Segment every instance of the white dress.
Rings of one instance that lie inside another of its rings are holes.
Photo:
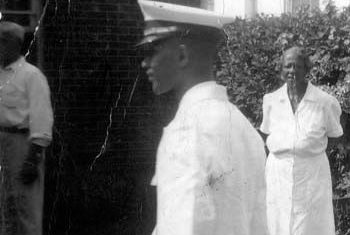
[[[253,127],[237,108],[229,102],[225,87],[218,85],[214,82],[206,82],[197,85],[187,91],[180,103],[179,108],[174,119],[164,130],[158,150],[156,172],[153,183],[157,185],[157,224],[153,234],[160,235],[267,235],[265,199],[265,193],[264,172],[266,157],[262,140]]]
[[[332,186],[329,163],[325,152],[327,145],[328,137],[339,137],[344,133],[340,124],[341,107],[336,99],[309,83],[305,94],[294,115],[288,96],[286,84],[276,91],[264,96],[263,105],[263,121],[261,127],[261,131],[268,134],[267,143],[270,153],[267,161],[266,170],[267,198],[267,216],[270,235],[335,235],[332,199]]]

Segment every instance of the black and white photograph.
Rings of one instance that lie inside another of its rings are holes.
[[[350,0],[0,0],[0,235],[310,235],[350,235]]]

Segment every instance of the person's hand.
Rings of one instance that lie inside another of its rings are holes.
[[[28,154],[22,166],[22,168],[20,172],[20,179],[24,185],[32,184],[38,177],[39,173],[38,165],[42,160],[43,147],[40,146],[35,144],[31,144]]]

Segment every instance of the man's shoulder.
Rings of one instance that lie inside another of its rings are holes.
[[[192,107],[191,113],[195,118],[198,125],[205,130],[221,131],[226,129],[230,126],[234,126],[238,128],[245,126],[249,123],[248,119],[242,114],[238,108],[227,100],[212,99],[202,100],[204,101],[199,102]]]
[[[24,79],[28,82],[38,82],[38,81],[42,82],[46,82],[47,80],[47,79],[43,72],[37,67],[29,62],[28,63],[25,59],[22,70],[26,79]]]
[[[229,110],[236,107],[232,105],[232,104],[225,100],[213,99],[205,99],[207,100],[202,100],[192,105],[191,109],[191,113],[192,113],[196,114],[194,115],[200,118],[209,117],[216,119],[227,117]]]
[[[26,71],[27,72],[32,73],[43,74],[41,70],[37,67],[31,63],[25,60],[23,66]]]

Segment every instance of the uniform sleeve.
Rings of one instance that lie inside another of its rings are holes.
[[[216,224],[217,209],[214,202],[214,196],[212,190],[211,182],[210,182],[213,178],[213,161],[216,156],[220,155],[220,152],[223,151],[220,147],[219,141],[220,137],[213,132],[209,130],[204,128],[200,125],[197,125],[196,132],[195,130],[193,138],[196,144],[193,153],[199,164],[199,177],[197,183],[195,187],[193,221],[193,235],[210,235],[214,234],[215,222]]]
[[[167,164],[174,164],[177,174],[182,174],[181,171],[185,171],[186,175],[194,174],[186,181],[176,182],[182,186],[176,190],[186,189],[186,193],[181,192],[182,198],[180,202],[174,197],[175,205],[169,205],[164,208],[162,203],[158,205],[158,211],[166,210],[164,213],[172,211],[172,218],[167,222],[171,224],[161,223],[156,226],[155,233],[167,233],[164,231],[171,231],[175,234],[194,235],[212,235],[214,227],[216,215],[212,192],[209,186],[210,166],[210,157],[217,148],[211,134],[200,128],[192,113],[184,116],[183,120],[167,128],[164,133],[168,137],[165,139],[168,148],[171,149],[171,157],[167,157]],[[167,187],[160,184],[160,177],[158,180],[158,187]],[[177,191],[171,192],[176,198]],[[162,176],[167,175],[167,172],[162,172]],[[173,171],[170,177],[175,177]],[[174,179],[172,178],[172,184],[174,184]],[[184,166],[182,169],[178,166]],[[159,176],[159,172],[155,174]]]
[[[49,145],[52,139],[53,113],[51,104],[50,93],[49,87],[45,76],[41,72],[37,71],[38,72],[33,72],[27,81],[28,94],[29,102],[29,119],[30,139],[32,142],[41,146],[46,147]]]
[[[195,198],[193,227],[194,235],[210,235],[215,234],[215,230],[218,223],[219,210],[221,212],[220,204],[216,203],[218,192],[224,189],[226,184],[221,184],[222,181],[226,181],[227,176],[235,166],[228,166],[231,162],[231,151],[232,145],[229,133],[231,133],[230,126],[232,114],[225,103],[217,102],[210,102],[194,112],[198,113],[198,119],[196,122],[197,127],[195,139],[197,147],[195,153],[200,166],[201,178],[197,185]]]
[[[264,95],[263,100],[263,119],[260,127],[260,131],[266,134],[270,134],[271,123],[270,116],[270,106],[268,100],[268,95]]]
[[[331,97],[331,100],[328,105],[326,111],[326,134],[328,137],[335,138],[339,137],[343,135],[343,131],[342,127],[340,123],[340,117],[342,112],[341,107],[338,101],[333,97]]]

